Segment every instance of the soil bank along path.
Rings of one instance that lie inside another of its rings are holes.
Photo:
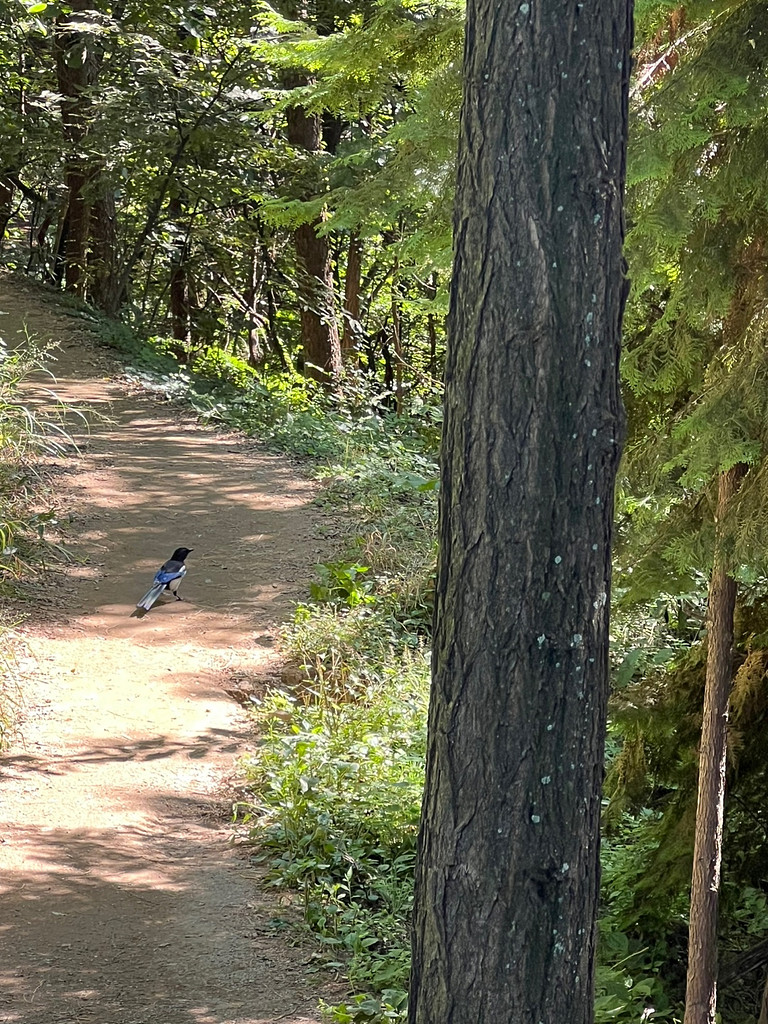
[[[228,841],[226,781],[252,738],[246,717],[224,689],[275,672],[274,628],[301,594],[320,552],[309,487],[283,459],[250,450],[247,441],[199,426],[191,416],[125,385],[111,359],[56,304],[28,287],[0,276],[0,335],[13,347],[21,330],[61,344],[53,369],[60,398],[90,414],[90,435],[75,426],[82,452],[59,470],[57,503],[79,565],[44,581],[18,611],[27,617],[21,630],[34,669],[28,681],[22,739],[0,764],[0,1021],[21,1024],[313,1024],[318,984],[304,974],[309,952],[289,946],[273,928],[281,909],[276,899],[259,891],[257,875]],[[163,599],[141,620],[130,615],[157,568],[178,545],[192,548],[180,603]]]

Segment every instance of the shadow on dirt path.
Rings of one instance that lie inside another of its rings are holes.
[[[90,417],[92,431],[77,438],[82,454],[61,470],[60,512],[79,563],[28,595],[23,636],[35,668],[28,683],[24,744],[3,759],[0,786],[0,1021],[24,1024],[311,1024],[318,982],[305,974],[307,953],[284,944],[278,901],[259,892],[253,871],[230,845],[222,807],[225,782],[250,740],[249,723],[224,691],[230,679],[261,679],[275,671],[274,628],[303,589],[320,549],[310,487],[283,460],[250,449],[245,439],[204,429],[177,408],[130,390],[109,357],[49,299],[0,276],[0,334],[12,344],[24,325],[41,339],[60,341],[55,391]],[[192,548],[181,602],[161,601],[141,620],[130,615],[159,565],[180,545]]]

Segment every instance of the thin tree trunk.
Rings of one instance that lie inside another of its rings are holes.
[[[316,233],[321,222],[316,220],[299,226],[294,233],[294,241],[299,267],[299,294],[302,342],[304,351],[304,375],[326,383],[336,383],[342,374],[341,344],[334,306],[333,274],[328,239]],[[310,112],[299,106],[290,106],[286,112],[288,141],[310,153],[318,152],[322,147],[322,119],[320,115]],[[306,79],[292,81],[293,85],[305,84]]]
[[[251,250],[249,262],[249,277],[248,286],[245,292],[245,299],[248,307],[246,311],[247,319],[246,337],[248,349],[248,362],[254,368],[259,367],[264,361],[266,354],[261,335],[263,326],[256,316],[256,304],[261,294],[265,278],[265,267],[263,262],[260,258],[262,243],[255,237]]]
[[[399,281],[398,276],[399,264],[396,260],[393,276],[391,298],[392,332],[395,366],[395,409],[398,416],[402,415],[404,402],[403,389],[403,362],[402,325],[400,303]]]
[[[89,267],[91,274],[91,297],[94,305],[110,316],[114,316],[118,313],[122,299],[119,277],[116,271],[117,253],[117,218],[114,192],[108,182],[102,168],[96,174],[96,179],[101,183],[101,188],[93,203],[90,228],[91,248]]]
[[[294,368],[284,347],[280,340],[279,334],[277,328],[277,305],[274,287],[270,285],[266,290],[267,320],[267,336],[272,351],[277,355],[284,370],[290,370],[295,372]]]
[[[156,241],[152,249],[147,265],[146,276],[141,299],[141,323],[143,328],[146,322],[146,309],[149,296],[149,292],[153,276],[155,263],[159,247],[159,241]]]
[[[455,255],[449,323],[440,499],[439,558],[425,790],[417,859],[409,1022],[415,1024],[589,1024],[593,1019],[601,796],[609,671],[608,638],[614,480],[624,431],[618,374],[621,325],[627,289],[622,256],[624,184],[631,32],[631,0],[596,0],[587,14],[575,0],[537,0],[535,4],[469,0],[455,210]]]
[[[428,372],[433,378],[437,376],[437,331],[436,322],[434,314],[430,312],[427,318],[427,330],[429,342],[429,355]],[[429,284],[427,288],[427,295],[430,300],[434,301],[437,294],[437,286],[438,282],[437,273],[433,272],[430,278]]]
[[[352,231],[350,235],[345,280],[343,333],[341,343],[342,356],[346,362],[357,362],[356,347],[356,341],[360,331],[360,304],[363,248],[360,236],[357,231]]]
[[[437,348],[437,333],[434,315],[430,313],[427,318],[427,330],[429,342],[429,357],[428,372],[433,378],[437,376],[437,360],[436,356]]]
[[[189,282],[186,264],[186,236],[181,223],[183,212],[181,200],[176,195],[169,200],[168,213],[174,224],[176,235],[171,255],[169,298],[172,326],[172,336],[188,350],[192,340],[191,331]]]
[[[53,276],[55,284],[60,287],[64,279],[66,264],[67,236],[69,223],[68,212],[69,200],[65,197],[60,209],[53,249]]]
[[[84,150],[89,127],[91,102],[89,92],[97,80],[98,64],[92,46],[88,46],[84,56],[79,52],[85,44],[81,33],[70,27],[69,15],[62,15],[57,25],[54,41],[58,87],[62,97],[61,110],[63,130],[67,146],[65,180],[68,195],[64,277],[65,289],[82,297],[86,290],[86,266],[91,214],[88,189],[92,176],[91,162]],[[73,14],[83,14],[91,8],[89,0],[73,0],[71,7]]]
[[[61,214],[61,204],[51,197],[46,200],[41,196],[37,196],[33,201],[33,211],[29,237],[29,258],[27,266],[27,273],[31,272],[32,268],[36,267],[47,282],[60,284],[61,278],[56,282],[54,261],[55,252],[50,249],[48,236],[50,229],[55,220],[58,225]],[[38,212],[41,217],[37,224]]]
[[[15,187],[5,176],[0,179],[0,251],[2,251],[2,247],[8,225],[11,219],[13,211],[13,200],[15,192]]]
[[[732,651],[737,584],[730,574],[723,548],[723,524],[728,505],[741,486],[746,470],[745,465],[737,465],[719,476],[716,514],[716,541],[714,564],[709,591],[707,626],[707,663],[699,767],[698,792],[691,893],[686,1001],[684,1024],[715,1024],[718,962],[717,935],[718,907],[722,853],[726,773],[728,706],[733,679]]]
[[[394,362],[390,346],[390,339],[386,327],[378,331],[378,339],[384,365],[383,385],[385,393],[384,404],[388,409],[394,408],[395,376]],[[375,367],[375,360],[372,365]]]

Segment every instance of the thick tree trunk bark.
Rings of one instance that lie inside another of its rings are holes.
[[[360,331],[360,305],[362,270],[362,258],[363,254],[362,241],[357,231],[352,231],[350,235],[346,271],[345,275],[344,314],[343,332],[341,343],[342,358],[347,362],[356,362],[356,341]]]
[[[317,222],[300,226],[294,233],[295,248],[303,273],[299,288],[299,297],[301,304],[301,329],[304,357],[305,376],[324,382],[336,381],[342,374],[341,346],[333,306],[333,280],[327,240],[316,235]]]
[[[455,221],[455,258],[448,337],[444,439],[441,459],[440,542],[426,782],[418,853],[409,1016],[410,1024],[586,1024],[593,1019],[593,982],[599,873],[599,821],[608,679],[608,639],[613,491],[623,431],[618,372],[621,322],[626,294],[622,251],[631,0],[597,0],[588,12],[575,0],[542,0],[536,5],[469,0]]]
[[[717,975],[718,963],[717,930],[724,815],[727,745],[728,705],[733,679],[732,651],[737,584],[731,576],[723,550],[723,522],[729,503],[740,488],[747,467],[737,465],[719,476],[716,514],[716,551],[709,593],[707,625],[707,663],[699,766],[698,795],[692,875],[686,1003],[684,1024],[715,1024],[717,1000]]]
[[[317,231],[320,221],[299,225],[294,234],[294,241],[299,267],[299,299],[301,307],[301,331],[304,354],[305,375],[326,383],[338,381],[342,373],[341,343],[335,315],[333,277],[328,238],[318,236]],[[319,151],[322,145],[322,120],[319,115],[307,112],[299,105],[287,109],[287,134],[289,142],[311,153]]]

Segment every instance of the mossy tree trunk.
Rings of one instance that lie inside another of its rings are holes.
[[[426,781],[417,866],[409,1024],[584,1024],[592,1020],[596,914],[599,884],[599,826],[608,676],[608,620],[614,480],[624,431],[618,375],[621,322],[626,295],[622,246],[631,0],[598,0],[588,9],[575,0],[506,4],[469,0],[455,220],[455,260],[448,330],[445,421],[441,467],[440,546]]]

